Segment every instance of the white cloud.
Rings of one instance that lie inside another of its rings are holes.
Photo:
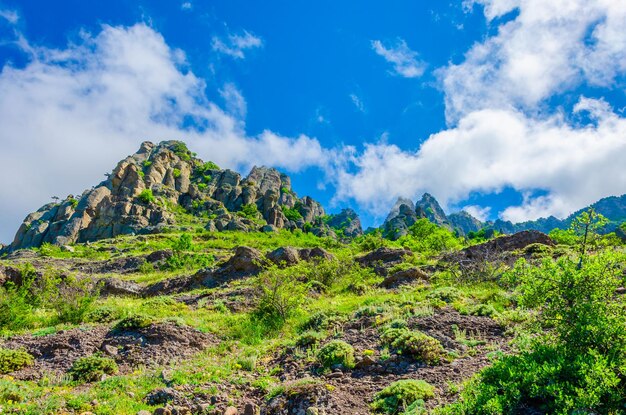
[[[461,209],[465,211],[474,217],[482,222],[488,221],[491,210],[490,206],[485,207],[477,205],[467,205]]]
[[[503,214],[504,218],[518,221],[552,214],[562,217],[605,196],[626,193],[626,173],[623,168],[623,160],[626,155],[626,119],[618,117],[615,113],[597,113],[597,123],[583,128],[573,127],[557,115],[545,120],[535,120],[520,112],[490,109],[472,112],[460,120],[458,126],[433,135],[415,152],[406,152],[393,145],[381,144],[368,145],[363,153],[353,159],[358,171],[354,173],[341,173],[338,177],[338,200],[353,199],[370,210],[382,214],[398,196],[414,197],[428,191],[441,200],[444,207],[459,203],[475,190],[485,193],[497,192],[508,186],[523,191],[542,188],[549,194],[538,199],[527,198],[522,206],[509,208]]]
[[[626,70],[626,2],[601,0],[473,0],[472,3],[482,3],[487,19],[493,19],[515,8],[519,8],[519,15],[513,20],[499,26],[497,35],[473,46],[467,53],[463,62],[457,65],[452,65],[440,71],[446,97],[446,114],[450,122],[454,123],[469,112],[486,108],[516,108],[533,113],[548,98],[556,94],[565,93],[582,84],[600,87],[615,87],[615,77]]]
[[[352,102],[356,108],[359,112],[365,112],[365,108],[364,104],[357,94],[352,93],[349,96]]]
[[[19,20],[19,15],[15,10],[5,9],[0,9],[0,17],[8,22],[13,25],[17,23]]]
[[[222,166],[244,171],[254,164],[264,164],[295,171],[314,165],[324,166],[328,156],[316,140],[304,136],[289,138],[267,131],[255,137],[246,136],[241,118],[245,112],[245,102],[234,86],[225,86],[222,92],[234,113],[228,113],[206,98],[204,81],[188,69],[183,51],[170,48],[160,34],[142,23],[127,28],[104,26],[98,35],[83,34],[82,42],[71,44],[62,50],[24,44],[31,59],[23,68],[5,66],[0,73],[0,160],[4,173],[0,177],[0,240],[9,241],[20,222],[27,213],[50,201],[50,197],[77,194],[104,179],[103,173],[110,171],[121,158],[136,151],[143,140],[159,141],[170,139],[182,139],[205,160],[212,160]],[[190,118],[195,121],[196,127],[188,127]]]
[[[247,50],[261,47],[263,43],[262,39],[244,30],[242,34],[230,34],[225,38],[221,38],[216,36],[212,38],[212,49],[217,52],[239,59],[245,58],[244,52]]]
[[[371,42],[373,50],[379,55],[383,57],[386,61],[392,64],[396,73],[401,76],[408,78],[420,77],[424,72],[426,67],[425,63],[417,59],[418,55],[415,51],[411,50],[403,39],[398,39],[393,46],[386,46],[379,40],[375,40]]]
[[[236,86],[232,83],[227,83],[219,92],[225,102],[227,111],[240,119],[245,119],[247,111],[247,104],[245,99],[241,93]]]
[[[187,1],[186,1],[181,4],[181,9],[185,11],[188,11],[193,9],[193,4],[191,2]]]
[[[624,89],[618,80],[626,73],[626,2],[602,0],[468,0],[467,7],[479,2],[488,21],[498,25],[496,34],[472,46],[461,63],[438,70],[444,92],[449,129],[432,135],[414,152],[403,151],[398,147],[381,143],[367,145],[362,153],[353,155],[354,170],[337,174],[337,200],[353,199],[371,211],[382,215],[398,196],[416,197],[426,190],[439,198],[445,206],[457,205],[474,192],[490,193],[511,187],[523,193],[525,199],[520,206],[510,206],[501,213],[502,218],[519,221],[552,215],[562,217],[604,196],[626,194],[626,173],[622,167],[626,154],[626,121],[606,100],[581,97],[569,113],[562,107],[551,108],[547,101],[555,96],[569,95],[569,100],[576,99],[580,86],[591,86],[598,92]],[[499,24],[495,19],[517,8],[519,12]],[[589,125],[578,125],[577,114],[588,114]]]

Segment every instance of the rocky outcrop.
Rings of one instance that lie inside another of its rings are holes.
[[[383,233],[387,238],[395,240],[408,234],[409,227],[415,223],[418,218],[415,211],[415,206],[411,200],[403,198],[399,198],[388,215],[382,227],[383,229]]]
[[[280,266],[289,266],[297,264],[300,261],[308,261],[331,260],[335,257],[327,251],[320,247],[308,248],[280,247],[266,255],[266,258],[273,263]]]
[[[343,209],[339,214],[330,215],[326,223],[330,227],[341,232],[345,237],[352,238],[359,236],[363,234],[362,226],[358,214],[354,210],[347,208],[349,209]]]
[[[460,251],[458,256],[473,260],[484,260],[495,254],[501,254],[507,252],[520,251],[532,244],[540,244],[550,246],[556,245],[549,236],[541,232],[533,230],[527,230],[511,235],[501,236],[481,244],[468,247]]]
[[[119,162],[107,179],[78,197],[70,196],[60,202],[48,204],[27,216],[7,251],[40,246],[44,243],[64,245],[114,237],[121,234],[139,234],[159,232],[175,224],[174,206],[180,205],[190,213],[209,218],[207,229],[216,231],[233,230],[244,231],[259,230],[264,226],[270,225],[276,228],[302,229],[324,215],[324,210],[320,204],[309,197],[299,198],[292,189],[289,177],[272,168],[254,167],[246,178],[231,170],[223,170],[211,162],[206,163],[195,157],[181,141],[168,141],[157,144],[144,142],[137,153]]]
[[[448,218],[436,199],[428,193],[424,193],[420,201],[416,202],[416,214],[418,218],[427,218],[433,223],[446,228],[453,229],[448,219]]]
[[[386,277],[380,285],[381,287],[389,289],[391,288],[395,288],[402,285],[410,284],[417,281],[428,281],[428,275],[423,271],[416,267],[412,267],[405,270],[400,270]]]
[[[460,235],[466,235],[471,232],[477,232],[483,228],[484,224],[479,220],[474,217],[466,211],[462,211],[460,212],[451,214],[447,216],[448,221],[454,230]]]
[[[388,274],[388,269],[405,261],[407,256],[412,255],[412,251],[408,249],[398,248],[389,248],[383,247],[355,259],[363,267],[373,268],[376,273],[385,276]]]

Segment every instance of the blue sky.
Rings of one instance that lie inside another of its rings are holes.
[[[482,218],[502,218],[519,221],[552,214],[561,217],[602,197],[626,192],[626,170],[621,167],[626,153],[625,89],[626,57],[626,7],[622,1],[534,0],[260,2],[228,1],[111,1],[107,2],[0,0],[0,146],[0,162],[10,173],[0,177],[0,241],[9,241],[23,217],[56,195],[77,194],[101,180],[117,161],[138,148],[142,140],[183,139],[204,158],[245,173],[253,164],[268,164],[290,173],[296,192],[313,196],[334,212],[346,205],[358,210],[366,225],[379,225],[397,196],[417,198],[426,190],[435,195],[449,212],[463,208]]]

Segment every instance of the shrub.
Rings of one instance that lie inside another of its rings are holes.
[[[154,321],[152,317],[142,314],[133,314],[124,318],[117,323],[114,328],[118,330],[128,330],[145,328],[151,325]]]
[[[118,373],[118,367],[113,359],[96,355],[80,358],[74,362],[70,370],[70,374],[75,381],[90,382],[98,381],[105,375],[112,375]]]
[[[287,219],[295,222],[302,218],[302,216],[300,212],[295,208],[289,208],[285,206],[282,206],[282,209],[283,213]]]
[[[145,189],[138,195],[138,199],[142,202],[146,204],[151,204],[156,202],[156,199],[151,189]]]
[[[256,204],[253,203],[245,205],[242,205],[240,211],[246,218],[253,219],[257,218],[259,216],[259,212]]]
[[[92,310],[87,314],[86,319],[88,321],[98,323],[108,323],[113,321],[119,318],[119,312],[113,308],[108,306],[102,306]]]
[[[215,163],[211,161],[207,161],[209,162],[206,162],[202,165],[197,168],[198,171],[202,173],[204,173],[211,170],[220,170],[220,167]]]
[[[420,401],[434,397],[434,387],[428,383],[422,380],[405,379],[397,381],[393,383],[376,394],[372,405],[372,409],[389,414],[396,414],[402,411],[406,410],[410,407],[414,408],[419,405]]]
[[[75,198],[71,198],[69,199],[69,203],[74,209],[76,208],[78,204],[78,200]]]
[[[0,348],[0,374],[7,374],[21,369],[32,364],[34,360],[33,356],[24,350],[14,350],[10,349]]]
[[[410,355],[423,362],[429,364],[438,364],[444,353],[444,349],[439,341],[423,333],[403,328],[388,328],[381,334],[381,341],[402,353]]]
[[[603,414],[619,413],[623,411],[626,393],[623,377],[623,369],[626,365],[626,318],[624,314],[624,296],[615,295],[615,290],[623,284],[622,266],[625,255],[612,252],[602,253],[589,258],[582,247],[579,261],[564,257],[557,260],[545,259],[540,266],[532,266],[522,260],[517,263],[513,279],[519,282],[520,304],[526,308],[540,308],[537,318],[543,327],[552,327],[549,331],[538,331],[534,340],[528,343],[517,355],[504,357],[482,372],[463,392],[459,401],[447,409],[445,413],[469,415],[476,414],[505,414],[531,410],[535,412],[558,414],[594,413]]]
[[[86,320],[88,313],[92,310],[97,299],[97,294],[92,292],[89,285],[90,281],[86,279],[80,280],[71,278],[67,278],[57,283],[52,291],[53,295],[49,305],[57,312],[57,322],[79,324]]]
[[[309,317],[309,319],[303,324],[302,329],[305,330],[310,330],[317,331],[327,329],[331,329],[340,325],[345,321],[345,317],[335,312],[327,311],[321,311],[315,313]]]
[[[185,143],[181,142],[177,142],[172,148],[172,150],[176,155],[182,159],[182,160],[187,161],[191,160],[191,154],[187,147]]]
[[[152,162],[148,160],[145,160],[143,163],[143,167],[146,168],[150,167],[152,164]]]
[[[299,281],[294,273],[289,270],[279,270],[274,267],[262,273],[257,278],[255,284],[258,292],[257,299],[257,305],[253,314],[258,318],[273,326],[280,326],[299,309],[305,298],[306,286]]]
[[[340,365],[346,368],[354,368],[354,348],[349,344],[340,340],[333,340],[322,347],[319,351],[317,355],[318,360],[324,368],[329,368],[333,366]]]
[[[180,169],[176,168],[174,168],[172,174],[173,172],[173,176],[174,178],[178,178],[180,177],[182,173]]]
[[[442,287],[434,290],[427,295],[427,298],[433,300],[440,300],[449,303],[459,299],[461,295],[460,291],[456,288],[452,287]]]
[[[296,340],[296,345],[300,347],[311,347],[316,345],[323,341],[326,337],[323,333],[315,331],[307,331],[299,336]]]

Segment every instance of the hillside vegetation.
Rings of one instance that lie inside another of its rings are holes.
[[[483,231],[465,238],[424,218],[416,218],[395,240],[384,238],[382,231],[346,235],[355,219],[349,211],[341,217],[326,217],[320,209],[307,220],[292,213],[317,204],[310,201],[296,207],[297,196],[283,198],[285,209],[274,203],[263,213],[267,192],[255,192],[255,207],[230,200],[238,210],[223,212],[229,220],[244,224],[246,229],[216,229],[213,210],[224,210],[224,204],[214,206],[209,191],[197,193],[209,210],[198,213],[191,200],[186,208],[173,199],[187,200],[196,190],[174,193],[154,183],[153,201],[120,193],[105,203],[129,203],[162,210],[168,224],[149,233],[129,232],[82,242],[80,238],[97,228],[86,226],[54,245],[46,228],[59,229],[89,211],[80,207],[90,196],[85,194],[59,226],[40,223],[38,232],[22,229],[20,244],[40,235],[43,241],[25,249],[7,249],[0,261],[0,411],[5,414],[304,414],[619,414],[625,411],[626,315],[624,308],[624,246],[616,233],[598,234],[607,221],[591,209],[580,214],[568,230],[556,230],[547,235],[533,230],[505,236]],[[269,212],[281,213],[282,226],[267,228]],[[138,229],[138,212],[130,228]]]

